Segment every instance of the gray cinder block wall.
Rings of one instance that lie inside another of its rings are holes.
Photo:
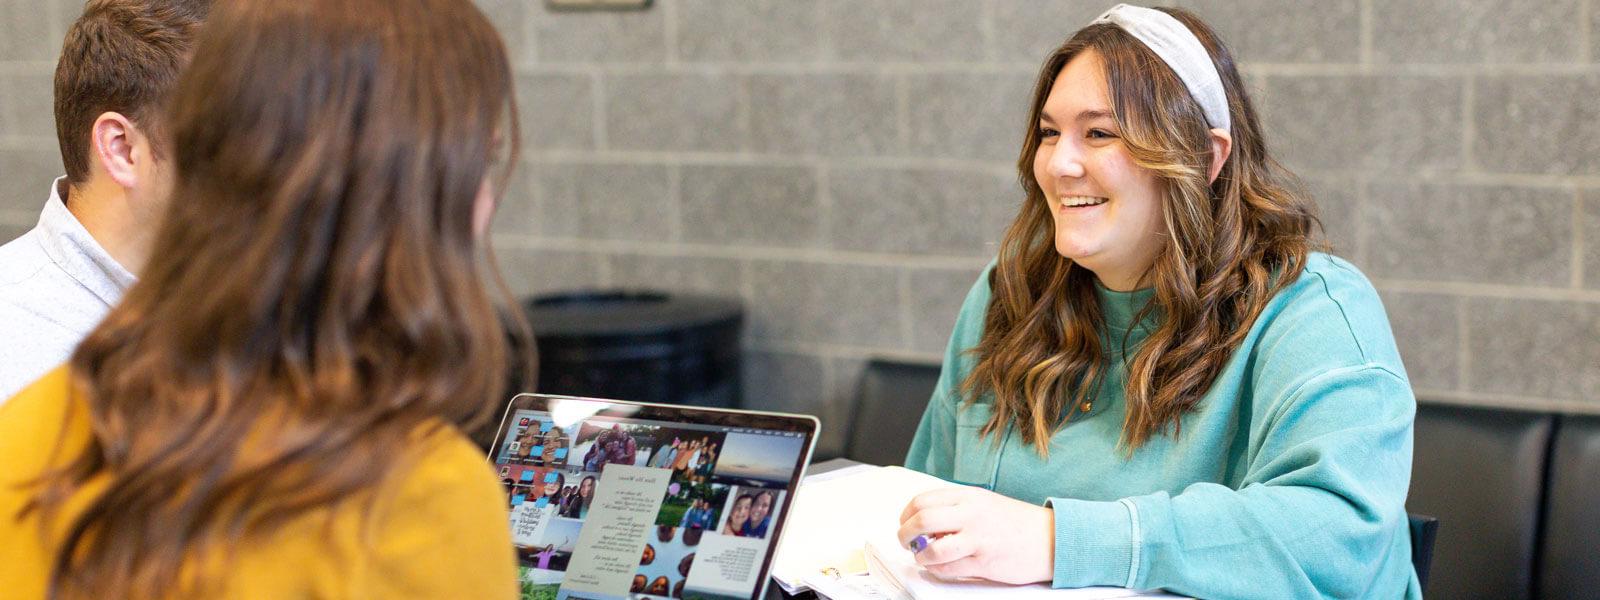
[[[644,286],[739,296],[748,304],[746,397],[753,406],[819,414],[829,426],[846,420],[862,363],[871,356],[937,360],[964,293],[987,261],[1021,198],[1014,171],[1029,88],[1043,55],[1112,0],[658,0],[645,12],[551,13],[540,0],[478,0],[504,34],[517,62],[525,150],[524,163],[496,223],[495,240],[509,281],[523,293],[591,286]],[[1598,0],[1407,0],[1184,0],[1220,30],[1238,56],[1268,125],[1269,144],[1315,190],[1336,252],[1362,267],[1382,292],[1417,393],[1433,401],[1600,412],[1600,43]],[[8,239],[32,224],[49,178],[59,171],[49,113],[49,75],[63,29],[78,8],[74,0],[0,0],[0,237]],[[843,430],[828,426],[824,449],[838,449]]]

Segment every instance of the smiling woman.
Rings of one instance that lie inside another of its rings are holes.
[[[1352,265],[1314,250],[1315,209],[1290,174],[1272,159],[1232,56],[1208,25],[1188,11],[1117,6],[1073,36],[1047,58],[1040,72],[1018,167],[1027,196],[993,264],[968,294],[949,344],[942,374],[907,458],[907,467],[981,486],[918,496],[902,514],[901,542],[933,538],[916,560],[938,575],[979,577],[1015,583],[1050,581],[1059,588],[1099,585],[1165,589],[1199,597],[1418,597],[1403,506],[1409,479],[1414,400],[1377,292]]]

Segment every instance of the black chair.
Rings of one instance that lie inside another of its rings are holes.
[[[1438,519],[1424,515],[1408,514],[1408,521],[1411,540],[1411,553],[1412,562],[1421,586],[1425,591],[1432,559],[1434,543],[1438,527]]]
[[[901,465],[936,385],[940,367],[936,364],[913,364],[874,359],[867,364],[863,372],[849,438],[845,450],[845,457],[864,463],[879,465]]]
[[[1600,592],[1600,503],[1597,498],[1600,488],[1600,416],[1563,415],[1559,423],[1551,457],[1540,559],[1539,597],[1549,599],[1592,598]]]
[[[1508,600],[1533,598],[1536,552],[1548,448],[1555,420],[1550,413],[1422,404],[1416,415],[1413,471],[1407,505],[1408,512],[1435,516],[1451,525],[1437,534],[1438,542],[1429,563],[1429,597]]]

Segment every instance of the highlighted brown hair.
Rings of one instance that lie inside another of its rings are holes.
[[[972,351],[978,361],[960,389],[969,404],[985,393],[995,397],[990,419],[980,431],[987,436],[1015,426],[1024,441],[1046,456],[1049,436],[1078,414],[1078,406],[1095,397],[1110,360],[1127,366],[1122,444],[1131,451],[1155,435],[1179,430],[1182,415],[1196,406],[1273,295],[1298,277],[1314,247],[1315,207],[1294,176],[1270,157],[1258,118],[1229,51],[1207,25],[1189,11],[1162,8],[1193,31],[1212,58],[1225,87],[1232,123],[1233,150],[1214,182],[1207,182],[1211,153],[1205,115],[1179,78],[1145,45],[1112,24],[1096,24],[1080,30],[1045,60],[1036,83],[1018,170],[1027,197],[1005,237],[990,282],[992,294],[979,344]],[[1104,59],[1114,115],[1123,143],[1138,166],[1153,171],[1164,191],[1162,210],[1168,236],[1165,245],[1140,282],[1154,287],[1153,299],[1137,316],[1159,315],[1159,323],[1131,356],[1124,337],[1103,348],[1094,273],[1061,256],[1054,247],[1053,220],[1032,166],[1040,140],[1036,125],[1055,78],[1073,58],[1090,50]]]
[[[308,512],[349,502],[367,507],[375,489],[413,456],[419,436],[482,422],[499,401],[510,357],[502,318],[518,318],[495,303],[485,284],[498,281],[473,219],[476,196],[498,160],[515,163],[517,126],[508,58],[495,29],[469,0],[224,0],[217,3],[169,105],[177,186],[143,277],[70,360],[74,389],[83,395],[93,433],[86,451],[46,479],[30,510],[51,511],[95,478],[109,484],[68,526],[53,566],[53,596],[138,598],[213,595],[213,560]]]
[[[59,149],[69,184],[80,185],[87,181],[90,171],[90,137],[93,123],[104,112],[119,112],[148,132],[159,132],[161,106],[176,81],[190,50],[193,38],[213,2],[209,0],[90,0],[77,20],[69,27],[54,74],[54,109]],[[158,136],[152,136],[153,147],[159,152],[166,148]]]

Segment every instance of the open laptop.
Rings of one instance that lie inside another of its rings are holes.
[[[523,598],[585,600],[664,599],[744,600],[762,597],[792,497],[812,453],[819,425],[813,416],[651,404],[521,393],[510,401],[489,456],[508,491],[512,536],[518,550]]]

